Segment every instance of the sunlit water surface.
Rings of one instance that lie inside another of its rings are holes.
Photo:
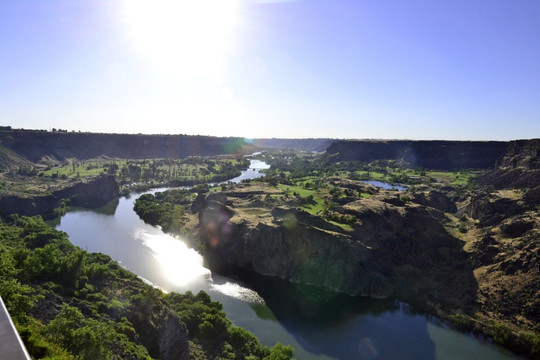
[[[361,181],[372,185],[378,187],[388,190],[395,190],[402,191],[406,190],[406,187],[399,185],[390,184],[388,183],[375,180],[363,180]]]
[[[251,331],[266,345],[272,345],[277,341],[294,347],[297,359],[417,359],[441,359],[490,359],[494,360],[517,359],[512,354],[486,341],[447,328],[424,316],[413,313],[407,306],[390,300],[360,299],[276,280],[257,278],[248,284],[215,273],[204,267],[202,257],[180,239],[164,233],[159,228],[144,223],[133,211],[134,200],[141,194],[113,201],[103,208],[95,210],[77,209],[69,212],[63,217],[57,228],[68,233],[72,243],[91,252],[105,253],[142,278],[147,282],[168,292],[207,291],[213,299],[221,302],[227,315],[235,324]],[[242,173],[234,182],[261,176],[257,169],[268,168],[267,164],[252,159],[252,168]]]

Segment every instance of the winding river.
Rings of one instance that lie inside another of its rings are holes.
[[[489,359],[493,360],[518,359],[515,355],[483,339],[455,331],[431,318],[415,313],[407,306],[392,300],[378,300],[363,298],[356,298],[277,280],[259,278],[250,280],[250,284],[215,273],[206,268],[200,255],[186,246],[182,239],[166,234],[159,228],[144,223],[133,211],[134,200],[141,194],[133,194],[129,197],[122,197],[97,210],[74,209],[61,218],[57,229],[67,232],[72,243],[91,252],[99,252],[107,254],[149,283],[166,291],[184,292],[189,290],[195,293],[201,290],[208,292],[214,300],[220,301],[229,318],[237,325],[252,331],[265,345],[272,345],[277,341],[294,347],[296,359],[385,359],[445,360],[450,359]],[[251,160],[251,167],[232,181],[236,182],[261,176],[258,170],[270,167],[261,161]]]

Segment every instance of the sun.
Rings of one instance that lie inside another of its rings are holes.
[[[129,34],[136,46],[156,65],[168,75],[180,77],[219,77],[223,67],[224,59],[234,28],[238,21],[239,0],[124,0],[123,7],[124,18]]]

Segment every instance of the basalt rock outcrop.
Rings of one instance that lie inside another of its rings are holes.
[[[294,281],[317,285],[354,294],[362,294],[376,296],[389,296],[392,292],[390,284],[378,285],[376,280],[371,284],[372,279],[381,279],[375,274],[361,274],[361,259],[365,258],[367,249],[359,243],[354,243],[348,235],[338,232],[338,227],[319,228],[316,218],[300,210],[278,207],[268,212],[263,211],[253,216],[248,215],[255,209],[250,206],[259,191],[251,192],[247,191],[242,193],[234,192],[206,196],[203,201],[200,197],[194,204],[199,216],[201,239],[207,244],[209,252],[227,264],[254,271],[263,275],[274,276]],[[352,281],[361,276],[365,278],[363,282]],[[235,206],[245,206],[241,210]]]
[[[188,333],[186,327],[179,318],[173,311],[163,304],[157,306],[154,304],[143,308],[143,312],[131,313],[127,314],[128,319],[140,335],[140,341],[147,349],[149,354],[154,358],[166,360],[189,360],[189,352]]]
[[[378,195],[342,206],[337,211],[358,217],[358,221],[351,232],[295,207],[281,206],[265,209],[252,204],[258,204],[259,191],[247,186],[240,190],[228,191],[199,197],[192,208],[199,215],[199,236],[206,245],[208,256],[227,265],[289,280],[318,286],[354,295],[377,297],[387,297],[393,295],[410,298],[422,293],[435,297],[446,292],[437,290],[435,278],[439,269],[447,263],[462,260],[457,240],[451,237],[437,221],[442,215],[441,211],[416,204],[396,206],[383,201],[396,195]],[[274,191],[268,186],[267,193]]]
[[[458,215],[466,214],[470,217],[479,221],[480,226],[496,225],[509,217],[517,215],[523,212],[523,202],[513,198],[502,197],[495,193],[478,193],[472,195],[466,205],[458,211]]]
[[[519,140],[511,141],[507,151],[503,157],[497,162],[497,167],[502,168],[516,168],[520,167],[526,170],[536,170],[540,168],[540,139],[533,139],[529,140]]]
[[[479,185],[492,187],[496,189],[512,188],[531,189],[538,189],[540,186],[540,139],[534,139],[530,140],[519,140],[510,142],[507,152],[498,160],[494,169],[485,173],[476,180]]]
[[[119,196],[119,188],[113,176],[105,175],[79,180],[73,182],[66,182],[58,187],[55,187],[45,193],[30,194],[16,193],[5,193],[0,195],[0,216],[7,216],[11,214],[16,214],[28,216],[39,215],[46,217],[50,216],[56,208],[60,206],[62,200],[66,200],[69,205],[74,206],[93,208],[103,206],[108,202]]]
[[[534,345],[535,337],[540,331],[538,319],[540,315],[540,289],[537,284],[540,277],[540,219],[538,206],[540,197],[540,139],[524,141],[512,141],[506,154],[497,161],[497,167],[476,178],[478,186],[464,201],[459,201],[457,214],[463,223],[469,224],[464,231],[464,238],[468,247],[478,285],[477,300],[480,310],[473,316],[485,323],[495,323],[513,330],[505,344],[520,352],[538,355],[538,345]],[[523,331],[531,332],[530,341],[524,340]],[[493,328],[487,333],[497,333]]]
[[[434,208],[443,212],[447,212],[454,213],[457,209],[455,203],[449,199],[449,197],[444,193],[440,191],[434,190],[430,190],[426,192],[416,192],[413,196],[412,202],[429,207]]]

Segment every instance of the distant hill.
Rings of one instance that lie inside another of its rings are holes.
[[[81,133],[34,131],[0,131],[0,145],[7,158],[5,165],[12,163],[17,159],[29,161],[33,163],[49,163],[70,158],[85,159],[90,159],[102,156],[121,158],[182,158],[190,156],[208,156],[222,154],[246,154],[256,150],[254,146],[248,143],[242,138],[223,138],[204,136],[172,135],[148,135],[114,134]],[[0,151],[0,161],[4,162],[2,156]]]
[[[24,130],[13,130],[6,128],[0,130],[0,169],[12,168],[21,165],[30,165],[34,163],[55,163],[71,158],[76,158],[80,160],[93,159],[101,156],[116,158],[148,159],[153,158],[182,158],[190,156],[210,156],[224,154],[234,154],[245,155],[262,149],[277,148],[311,151],[324,151],[331,143],[332,139],[260,139],[248,140],[238,137],[223,137],[176,135],[109,134],[95,133],[83,133],[59,131],[55,132]]]
[[[355,161],[370,162],[376,160],[389,159],[402,160],[415,167],[432,169],[453,170],[473,168],[478,169],[488,169],[494,167],[498,159],[504,155],[510,142],[492,141],[419,141],[410,140],[380,141],[361,140],[355,141],[348,140],[346,141],[335,141],[327,148],[327,157],[332,161]]]

